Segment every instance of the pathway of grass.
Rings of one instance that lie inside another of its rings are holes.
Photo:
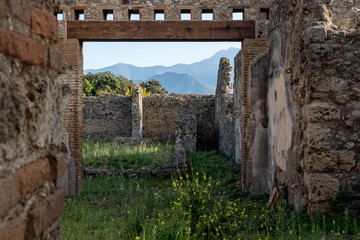
[[[65,205],[65,211],[61,219],[63,226],[64,239],[159,239],[163,240],[180,239],[323,239],[358,239],[360,230],[355,219],[343,214],[333,217],[321,217],[313,221],[303,212],[297,212],[292,210],[291,206],[283,204],[274,211],[267,210],[265,206],[269,196],[250,196],[240,190],[240,168],[229,159],[221,155],[212,155],[207,152],[192,152],[189,154],[191,161],[191,171],[181,176],[178,174],[168,179],[151,177],[133,178],[115,177],[85,178],[83,184],[83,192],[80,196],[67,198]]]

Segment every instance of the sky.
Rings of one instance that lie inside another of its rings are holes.
[[[241,42],[84,42],[83,46],[84,60],[84,69],[97,69],[113,65],[119,63],[126,63],[141,67],[160,65],[167,66],[171,66],[180,63],[188,64],[201,61],[202,60],[210,57],[220,50],[227,49],[231,47],[241,48]]]

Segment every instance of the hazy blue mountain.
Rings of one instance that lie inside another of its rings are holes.
[[[177,77],[177,81],[182,82],[187,80],[190,81],[197,86],[202,86],[206,89],[198,89],[192,93],[203,92],[208,92],[209,88],[214,92],[216,87],[217,77],[219,62],[221,57],[228,57],[233,67],[234,58],[240,49],[234,48],[230,48],[227,50],[222,50],[218,52],[211,57],[195,63],[189,64],[178,64],[169,67],[161,66],[139,67],[129,64],[125,64],[121,63],[111,66],[99,69],[88,69],[84,70],[85,74],[89,72],[95,73],[109,71],[117,75],[121,75],[136,82],[140,82],[144,80],[148,80],[154,78],[160,81],[162,85],[164,85],[162,81],[155,76],[163,75],[165,73],[183,73],[180,75],[173,75]],[[185,92],[186,90],[182,89],[177,91]],[[169,90],[170,92],[181,93],[175,91]],[[185,79],[180,80],[180,76],[181,76]],[[204,83],[208,84],[205,87]]]
[[[153,76],[147,80],[155,79],[159,81],[162,85],[164,87],[169,91],[169,93],[188,94],[192,93],[205,95],[208,94],[214,94],[214,88],[208,84],[197,78],[189,74],[185,73],[180,73],[169,72],[162,74]]]

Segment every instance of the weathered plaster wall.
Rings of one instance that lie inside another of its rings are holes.
[[[113,141],[115,138],[120,136],[125,137],[132,137],[132,96],[114,95],[104,95],[106,96],[92,97],[83,97],[83,140],[100,141]]]
[[[56,78],[61,69],[59,52],[55,45],[58,39],[57,21],[53,14],[58,5],[57,1],[50,0],[45,2],[21,0],[17,1],[0,1],[0,240],[21,239],[61,239],[61,227],[57,219],[63,211],[64,189],[56,187],[56,180],[63,175],[65,168],[64,155],[60,152],[62,125],[62,111],[61,107],[62,85]]]

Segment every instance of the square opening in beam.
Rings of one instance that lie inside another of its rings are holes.
[[[113,10],[103,10],[103,20],[106,20],[110,21],[115,19],[114,18]]]
[[[268,8],[260,8],[260,19],[263,20],[269,20],[270,14],[270,9]]]
[[[213,20],[213,9],[202,9],[202,20]]]
[[[63,13],[64,12],[58,12],[60,13],[56,13],[55,16],[56,16],[58,21],[60,21],[64,20]]]
[[[154,19],[157,20],[165,20],[165,15],[164,10],[154,10]]]
[[[85,17],[84,10],[75,10],[75,20],[79,20],[81,21],[85,20]]]
[[[232,20],[244,20],[244,10],[242,9],[233,9]]]
[[[133,20],[135,21],[140,20],[140,14],[139,10],[129,10],[129,20]]]
[[[181,20],[191,20],[191,10],[189,9],[182,9],[181,12]]]

